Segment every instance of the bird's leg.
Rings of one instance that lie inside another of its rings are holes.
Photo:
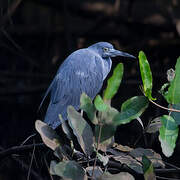
[[[81,110],[81,115],[83,118],[83,110]]]

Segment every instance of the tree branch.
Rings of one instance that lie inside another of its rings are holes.
[[[26,150],[30,150],[34,148],[35,147],[45,147],[44,143],[37,143],[39,144],[34,144],[19,146],[15,146],[4,150],[0,151],[0,159],[1,159],[3,158],[11,155],[14,154],[26,151]]]
[[[0,28],[2,28],[13,14],[22,1],[23,0],[15,0],[17,1],[13,1],[13,2],[9,8],[8,8],[7,12],[2,18],[0,22]]]
[[[180,112],[180,110],[169,108],[167,108],[158,104],[155,102],[149,99],[150,102],[159,107],[162,109],[169,111],[178,112]]]

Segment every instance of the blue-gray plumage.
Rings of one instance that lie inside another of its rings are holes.
[[[78,50],[69,55],[63,63],[58,70],[56,75],[49,87],[40,105],[41,106],[48,93],[51,92],[50,101],[45,117],[44,121],[48,124],[53,128],[55,128],[61,124],[61,122],[58,115],[61,114],[63,119],[67,120],[67,107],[71,104],[77,110],[79,109],[80,101],[80,97],[83,91],[92,99],[95,97],[100,90],[102,86],[104,81],[111,69],[112,62],[111,57],[119,56],[123,56],[132,58],[136,58],[135,57],[127,53],[122,52],[114,49],[110,43],[104,42],[100,42],[83,49]]]

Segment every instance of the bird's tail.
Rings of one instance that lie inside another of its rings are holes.
[[[63,105],[59,104],[61,103],[55,103],[57,104],[50,103],[47,110],[44,121],[46,123],[54,129],[61,124],[61,120],[59,118],[59,114],[61,114],[62,118],[65,120],[67,120],[67,107]]]

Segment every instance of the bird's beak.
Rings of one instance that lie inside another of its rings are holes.
[[[121,56],[133,58],[137,58],[136,57],[127,53],[114,49],[111,49],[113,50],[109,50],[111,51],[109,52],[111,57]]]

